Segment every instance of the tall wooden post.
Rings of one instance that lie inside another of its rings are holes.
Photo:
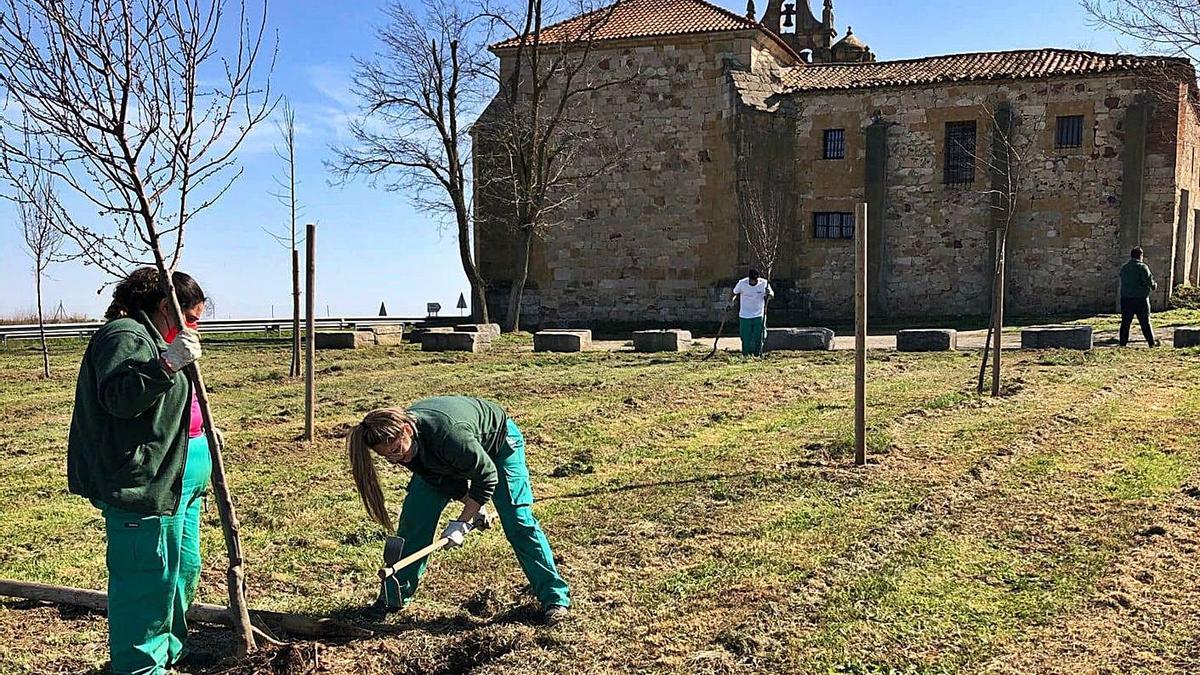
[[[291,252],[293,299],[292,330],[292,356],[289,377],[298,377],[300,373],[300,310],[300,277],[299,250],[294,247]]]
[[[315,337],[315,253],[316,225],[310,222],[306,227],[306,290],[305,294],[306,306],[305,385],[305,424],[304,439],[311,442],[314,438],[315,412],[314,405]]]
[[[993,333],[993,346],[992,397],[1000,396],[1002,330],[1004,310],[1005,262],[1005,253],[1006,243],[1004,230],[996,230],[997,274],[995,281],[994,298],[995,310],[993,314],[994,318]]]
[[[867,203],[860,203],[856,206],[855,229],[855,325],[855,463],[860,466],[866,465],[866,412],[865,389],[867,316]]]

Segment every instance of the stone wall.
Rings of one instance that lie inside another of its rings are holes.
[[[797,186],[802,206],[792,242],[792,267],[783,273],[794,280],[791,291],[816,315],[848,317],[852,306],[853,242],[813,238],[814,211],[852,212],[855,203],[864,199],[865,129],[878,114],[887,128],[886,200],[882,237],[885,259],[877,289],[881,312],[893,316],[976,314],[987,312],[994,255],[994,228],[1003,224],[1002,214],[993,208],[988,159],[995,113],[1006,100],[1013,114],[1014,173],[1020,176],[1017,205],[1008,250],[1007,312],[1022,315],[1110,309],[1116,303],[1116,271],[1129,252],[1120,246],[1125,110],[1144,95],[1143,85],[1133,76],[1105,76],[1076,79],[968,84],[795,95],[799,161],[808,165]],[[1146,148],[1146,171],[1140,237],[1150,255],[1169,254],[1174,222],[1174,145],[1161,130],[1176,124],[1170,105],[1153,106]],[[943,180],[946,122],[976,121],[975,181],[968,185],[946,185]],[[1084,140],[1082,148],[1055,148],[1056,117],[1083,115]],[[822,135],[828,128],[846,128],[847,155],[845,160],[822,160]]]
[[[992,140],[993,112],[1004,103],[1012,109],[1020,184],[1008,255],[1007,312],[1028,315],[1107,310],[1116,306],[1118,267],[1127,259],[1129,242],[1141,243],[1161,284],[1156,307],[1168,299],[1170,282],[1200,276],[1200,180],[1191,158],[1200,142],[1200,124],[1189,104],[1148,90],[1147,81],[1128,73],[1044,80],[967,83],[782,95],[777,75],[781,58],[773,44],[751,32],[615,44],[595,54],[596,63],[621,74],[634,67],[641,74],[634,84],[602,91],[593,101],[615,137],[630,145],[625,161],[590,185],[561,215],[561,223],[534,245],[522,316],[524,323],[549,326],[596,322],[716,322],[732,285],[750,259],[739,235],[736,189],[739,152],[777,164],[767,174],[793,184],[792,213],[772,283],[778,295],[772,310],[777,322],[796,323],[851,317],[854,261],[852,240],[814,239],[814,212],[851,212],[866,196],[868,157],[865,129],[874,122],[887,126],[880,232],[873,232],[873,316],[979,315],[988,310],[995,251],[994,230],[1004,219],[993,206],[987,156]],[[477,238],[482,270],[491,283],[490,307],[502,317],[508,281],[521,258],[510,234],[482,230]],[[946,185],[943,180],[946,122],[976,121],[976,178],[970,185]],[[1056,117],[1083,115],[1083,148],[1055,148]],[[845,128],[846,159],[822,159],[823,131]],[[1181,223],[1182,189],[1189,190],[1188,225]],[[750,131],[755,149],[739,142],[739,132]],[[1131,167],[1141,170],[1141,180],[1126,180]]]
[[[717,321],[736,270],[737,232],[732,194],[734,173],[730,139],[734,117],[733,95],[726,76],[726,61],[738,68],[771,69],[787,54],[756,31],[681,38],[665,45],[661,39],[610,43],[595,51],[591,77],[625,77],[636,71],[636,82],[600,91],[592,100],[596,111],[602,116],[612,137],[629,144],[625,160],[590,184],[556,219],[561,222],[534,244],[522,312],[523,323],[552,326],[582,321],[640,322],[653,321]],[[483,229],[477,238],[481,269],[491,286],[489,305],[492,312],[503,312],[510,280],[520,256],[508,231]]]

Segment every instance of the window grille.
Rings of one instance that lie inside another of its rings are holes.
[[[1074,116],[1061,116],[1057,117],[1056,138],[1055,144],[1057,148],[1080,148],[1083,144],[1083,123],[1084,119],[1082,115],[1076,115]]]
[[[845,129],[829,129],[824,131],[823,156],[824,159],[843,159],[845,156]]]
[[[849,212],[815,212],[814,217],[814,239],[854,239],[854,214]]]
[[[947,122],[946,129],[944,184],[969,184],[975,181],[976,121],[966,121],[964,122]]]

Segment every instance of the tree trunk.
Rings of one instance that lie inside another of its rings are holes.
[[[48,345],[44,326],[45,322],[44,317],[42,292],[40,260],[39,264],[35,271],[35,281],[39,331],[40,337],[43,360],[43,376],[46,380],[51,378]]]
[[[458,212],[456,217],[458,228],[459,254],[464,273],[471,285],[472,305],[471,309],[473,320],[478,323],[489,323],[489,314],[486,302],[486,284],[472,255],[470,229],[470,222],[466,214],[465,202],[460,209],[460,200],[455,199],[455,205]]]
[[[292,327],[292,348],[291,363],[289,377],[297,377],[301,374],[300,355],[301,340],[300,335],[300,323],[301,301],[299,255],[298,249],[293,246],[291,252],[293,304]]]
[[[520,312],[523,293],[528,274],[531,246],[533,236],[531,228],[523,228],[521,232],[522,239],[520,248],[522,261],[518,276],[513,279],[504,330],[509,333],[520,329]]]

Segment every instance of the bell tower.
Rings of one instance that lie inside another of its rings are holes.
[[[852,35],[850,44],[844,39],[835,45],[834,39],[837,34],[834,24],[833,0],[824,0],[822,18],[818,20],[809,5],[808,0],[769,0],[761,21],[764,26],[778,35],[797,52],[807,56],[810,63],[830,63],[846,61],[857,62],[874,60],[874,56],[866,45]]]

